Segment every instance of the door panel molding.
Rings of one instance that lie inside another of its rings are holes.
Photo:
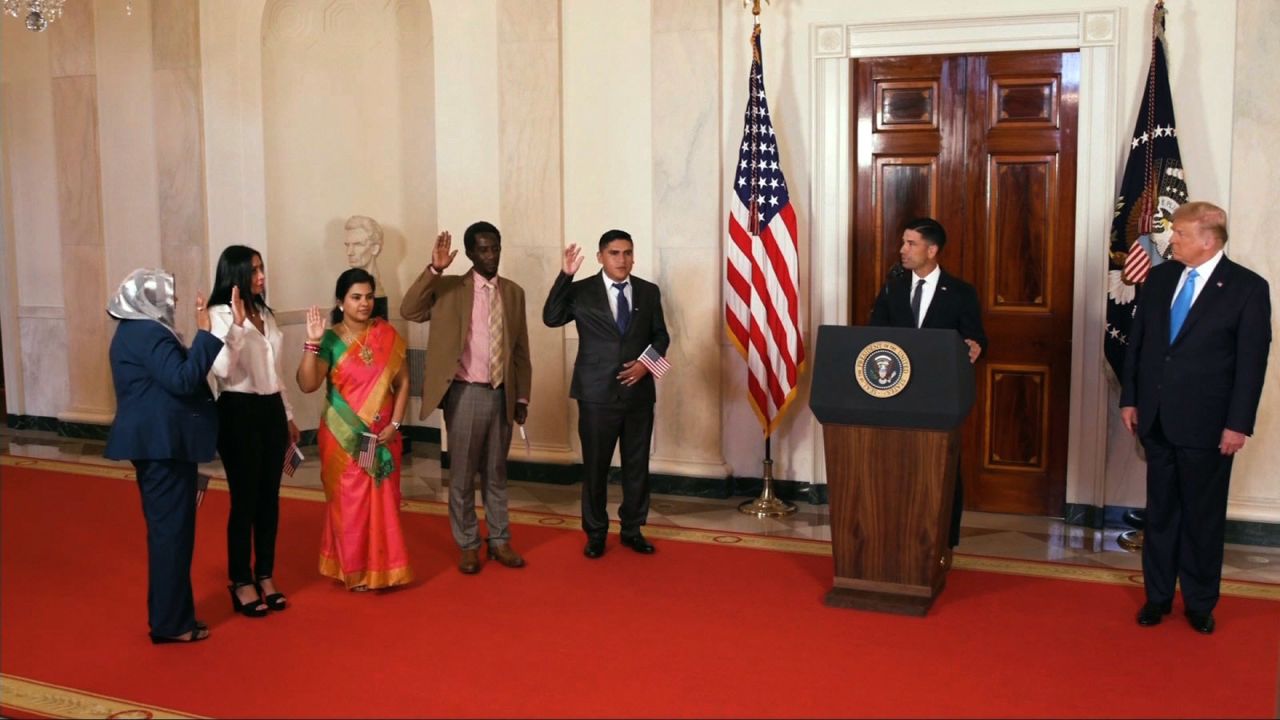
[[[812,145],[810,149],[812,180],[807,206],[814,271],[809,289],[811,334],[821,325],[850,323],[848,239],[853,217],[851,148],[853,107],[849,59],[862,57],[1079,49],[1079,76],[1076,183],[1072,333],[1066,502],[1101,506],[1105,498],[1105,452],[1107,436],[1107,387],[1102,348],[1106,290],[1104,268],[1116,179],[1118,91],[1118,50],[1123,10],[1112,8],[1068,13],[963,16],[889,23],[859,24],[852,8],[846,23],[814,25],[810,27]],[[814,467],[821,473],[825,467],[821,442],[813,443]]]

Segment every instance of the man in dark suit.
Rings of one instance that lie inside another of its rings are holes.
[[[1269,285],[1265,279],[1224,256],[1227,235],[1225,211],[1207,202],[1188,202],[1173,214],[1172,259],[1153,268],[1145,281],[1129,333],[1120,404],[1122,421],[1141,441],[1147,456],[1147,507],[1143,553],[1145,602],[1136,619],[1140,626],[1157,625],[1171,610],[1176,580],[1181,582],[1185,614],[1193,629],[1208,634],[1216,627],[1212,613],[1219,596],[1228,488],[1233,458],[1252,433],[1263,384],[1271,337]]]
[[[654,553],[654,547],[640,534],[649,510],[648,463],[656,397],[654,381],[644,364],[636,361],[649,345],[665,356],[670,340],[665,324],[658,286],[630,274],[634,262],[632,237],[623,230],[610,230],[601,235],[597,257],[603,271],[578,282],[572,281],[584,258],[576,243],[565,249],[562,270],[552,287],[543,309],[544,324],[556,328],[575,321],[579,339],[570,396],[579,402],[579,434],[583,455],[582,525],[588,539],[583,553],[589,558],[599,558],[604,552],[609,523],[606,509],[608,472],[614,448],[620,441],[623,498],[619,512],[622,543],[642,554]]]
[[[903,232],[900,254],[901,271],[894,268],[874,304],[869,325],[876,326],[941,329],[952,329],[958,331],[969,349],[969,361],[973,364],[986,349],[988,342],[983,329],[979,299],[973,286],[946,272],[940,267],[938,257],[946,243],[946,232],[939,222],[930,218],[917,218],[908,222]],[[958,545],[961,518],[963,511],[963,481],[956,475],[949,543],[952,548]]]

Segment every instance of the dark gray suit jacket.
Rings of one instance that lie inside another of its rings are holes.
[[[572,321],[576,323],[579,339],[578,350],[572,379],[570,397],[585,402],[656,402],[654,378],[649,374],[633,386],[623,386],[616,376],[621,372],[623,363],[636,360],[651,343],[660,355],[666,355],[670,340],[665,324],[659,287],[632,274],[632,314],[627,334],[619,333],[600,272],[574,283],[573,276],[561,272],[552,287],[543,309],[543,322],[550,327],[560,327]]]

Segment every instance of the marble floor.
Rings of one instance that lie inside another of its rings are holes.
[[[973,512],[965,512],[959,554],[1140,571],[1140,556],[1117,546],[1118,529],[1099,530],[1069,525],[1053,518]],[[747,498],[713,499],[655,494],[651,501],[649,524],[679,528],[823,541],[831,540],[827,506],[800,503],[797,513],[781,519],[757,518],[740,513],[736,506]],[[0,429],[0,453],[65,461],[113,464],[102,458],[102,443],[71,439],[44,432]],[[407,500],[446,501],[448,470],[441,468],[439,446],[416,442],[402,472],[402,491]],[[579,517],[579,486],[513,481],[509,490],[511,510]],[[1280,584],[1280,548],[1239,545],[1226,546],[1223,579]],[[284,477],[285,484],[305,488],[320,488],[319,465],[312,448],[302,449],[308,457],[293,477]],[[610,485],[610,516],[615,518],[621,489]],[[203,469],[216,476],[223,475],[217,462]]]

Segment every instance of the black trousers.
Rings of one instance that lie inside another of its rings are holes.
[[[227,527],[228,574],[231,582],[238,584],[251,583],[257,578],[273,576],[279,513],[279,494],[284,458],[288,445],[288,430],[286,414],[280,394],[266,395],[224,392],[218,398],[219,429],[218,448],[227,475],[231,504]]]
[[[170,460],[133,460],[147,529],[148,564],[148,619],[151,635],[174,637],[195,630],[195,621],[191,569],[195,535],[197,465],[193,462]]]
[[[620,442],[623,499],[618,513],[623,535],[636,535],[647,521],[650,500],[649,481],[649,454],[654,418],[653,402],[627,403],[593,403],[579,401],[579,434],[583,454],[584,474],[582,494],[582,527],[590,539],[603,539],[608,531],[607,496],[607,479],[614,449]]]
[[[1224,547],[1225,520],[1233,456],[1223,456],[1217,448],[1191,448],[1176,446],[1168,442],[1158,416],[1149,433],[1141,437],[1147,460],[1147,499],[1143,549],[1144,584],[1148,602],[1167,603],[1173,600],[1176,580],[1181,583],[1184,606],[1188,612],[1210,613],[1218,602]]]

